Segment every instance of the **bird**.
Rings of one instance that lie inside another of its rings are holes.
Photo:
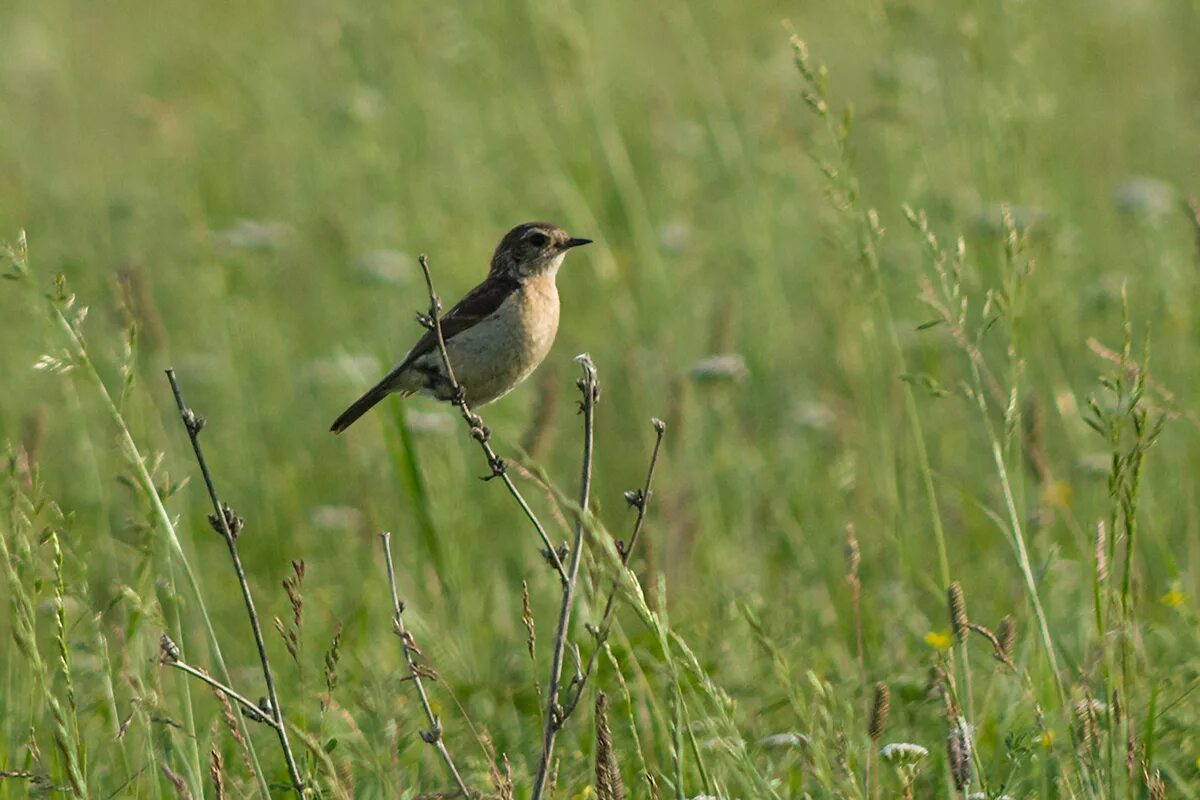
[[[550,350],[558,329],[560,310],[556,276],[568,251],[593,241],[569,235],[561,226],[545,222],[527,222],[508,230],[495,249],[487,276],[439,319],[451,367],[464,395],[463,399],[475,408],[499,399],[525,380],[541,363]],[[339,434],[391,393],[408,396],[420,392],[444,401],[457,400],[454,388],[445,371],[434,329],[430,328],[380,381],[348,407],[333,423],[330,430]]]

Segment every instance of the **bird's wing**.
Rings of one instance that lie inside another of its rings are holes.
[[[486,280],[470,291],[448,312],[440,320],[444,340],[449,341],[458,334],[469,329],[496,311],[521,286],[515,279],[490,276]],[[400,362],[371,389],[352,405],[333,423],[331,430],[340,433],[391,392],[398,390],[397,382],[403,372],[416,361],[436,348],[437,340],[435,331],[429,329]]]
[[[440,319],[444,339],[448,342],[456,335],[472,327],[496,311],[521,285],[513,278],[490,276],[485,281],[471,290]],[[436,331],[430,329],[422,336],[392,372],[397,373],[437,347]]]

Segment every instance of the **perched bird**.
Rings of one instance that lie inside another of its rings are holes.
[[[451,366],[472,407],[489,403],[509,392],[531,374],[549,352],[558,328],[560,307],[555,278],[568,249],[591,243],[589,239],[571,237],[559,226],[537,221],[516,226],[505,235],[494,252],[487,277],[440,319]],[[406,396],[419,392],[444,400],[452,400],[454,392],[443,366],[434,329],[426,332],[390,372],[338,417],[330,429],[338,434],[392,392]]]

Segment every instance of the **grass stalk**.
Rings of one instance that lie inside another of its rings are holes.
[[[902,375],[908,373],[908,368],[878,257],[878,243],[884,233],[875,210],[862,207],[854,164],[849,152],[849,137],[853,116],[848,107],[844,112],[840,126],[836,128],[831,114],[826,90],[827,72],[823,63],[814,67],[806,44],[794,31],[790,31],[795,64],[806,86],[804,97],[806,104],[820,119],[827,136],[836,153],[837,165],[821,164],[822,171],[830,182],[830,188],[840,196],[841,209],[847,216],[858,244],[858,258],[869,274],[892,356]],[[902,381],[904,411],[917,457],[918,469],[929,508],[942,591],[950,585],[950,569],[946,541],[939,502],[919,411],[912,385]]]
[[[10,551],[7,534],[0,534],[0,563],[10,590],[13,621],[12,635],[17,648],[29,661],[43,701],[50,710],[53,721],[50,732],[65,773],[66,788],[73,797],[84,798],[89,796],[82,768],[81,746],[67,711],[54,693],[50,672],[38,648],[36,637],[36,623],[34,606],[22,583],[15,566],[14,554]]]

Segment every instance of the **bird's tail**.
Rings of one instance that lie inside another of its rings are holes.
[[[341,433],[360,417],[386,397],[392,390],[389,375],[352,404],[335,420],[330,429],[333,433]]]

